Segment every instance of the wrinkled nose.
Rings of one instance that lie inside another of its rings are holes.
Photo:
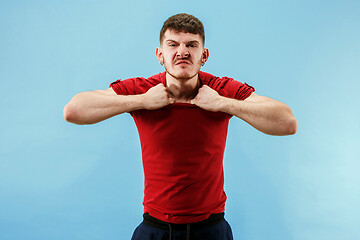
[[[181,44],[178,49],[177,54],[178,57],[180,58],[184,58],[189,56],[189,52],[187,48],[185,48],[187,47]]]

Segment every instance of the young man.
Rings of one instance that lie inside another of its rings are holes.
[[[132,78],[111,83],[110,89],[79,93],[64,107],[64,117],[67,121],[77,124],[93,124],[128,111],[134,119],[139,131],[145,177],[144,220],[134,232],[132,240],[189,239],[220,240],[232,239],[231,228],[224,218],[226,196],[224,191],[223,158],[229,119],[235,116],[245,121],[261,132],[272,135],[286,135],[295,134],[297,130],[297,121],[288,106],[278,101],[254,93],[254,88],[227,77],[219,78],[199,70],[208,61],[209,51],[204,46],[204,29],[202,23],[192,15],[184,14],[177,14],[166,20],[160,33],[160,47],[156,49],[156,55],[160,63],[165,66],[166,71],[148,78]]]

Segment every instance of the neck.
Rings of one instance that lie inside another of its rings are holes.
[[[175,78],[169,74],[167,72],[166,75],[166,86],[169,93],[171,95],[174,97],[176,102],[190,102],[197,94],[200,85],[200,81],[198,75],[198,74],[189,79],[179,79]]]

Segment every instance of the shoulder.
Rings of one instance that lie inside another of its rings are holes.
[[[218,81],[220,78],[209,73],[205,72],[199,71],[198,76],[199,74],[199,78],[203,84],[208,85],[210,84],[208,83],[211,83],[215,81]]]
[[[226,86],[228,84],[234,81],[240,83],[232,78],[224,76],[225,77],[220,77],[213,75],[209,73],[199,71],[199,77],[202,83],[206,85],[207,85],[215,90],[219,90]]]
[[[143,77],[138,77],[133,80],[134,81],[137,83],[138,87],[147,91],[150,88],[159,84],[160,83],[165,83],[164,78],[165,80],[165,72],[161,73],[160,73],[147,78]]]
[[[143,77],[138,77],[128,78],[123,80],[119,79],[109,85],[115,90],[117,94],[131,95],[136,94],[140,94],[144,93],[149,89],[154,86],[155,86],[163,81],[161,80],[165,77],[165,73],[161,73],[157,74],[147,78]]]
[[[224,76],[225,77],[218,77],[208,73],[203,72],[199,72],[199,77],[203,84],[207,85],[216,91],[221,95],[227,97],[243,100],[250,96],[253,91],[254,93],[255,89],[254,88],[246,83],[243,83],[232,78]]]
[[[128,83],[133,83],[136,85],[150,86],[154,86],[162,82],[162,80],[165,76],[165,72],[161,73],[160,73],[147,78],[143,77],[138,77],[128,78],[123,80],[119,79],[113,83],[117,83],[121,82],[125,84]]]
[[[165,78],[166,72],[161,72],[163,73],[159,73],[148,78],[142,78],[142,80],[146,82],[148,84],[152,86],[154,86],[160,83],[164,83],[165,85]]]

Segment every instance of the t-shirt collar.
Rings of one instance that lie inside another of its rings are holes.
[[[160,79],[161,83],[163,83],[165,87],[166,85],[166,71],[165,71],[161,73],[160,74]],[[203,84],[203,72],[199,71],[198,73],[198,77],[200,82],[200,88]]]

